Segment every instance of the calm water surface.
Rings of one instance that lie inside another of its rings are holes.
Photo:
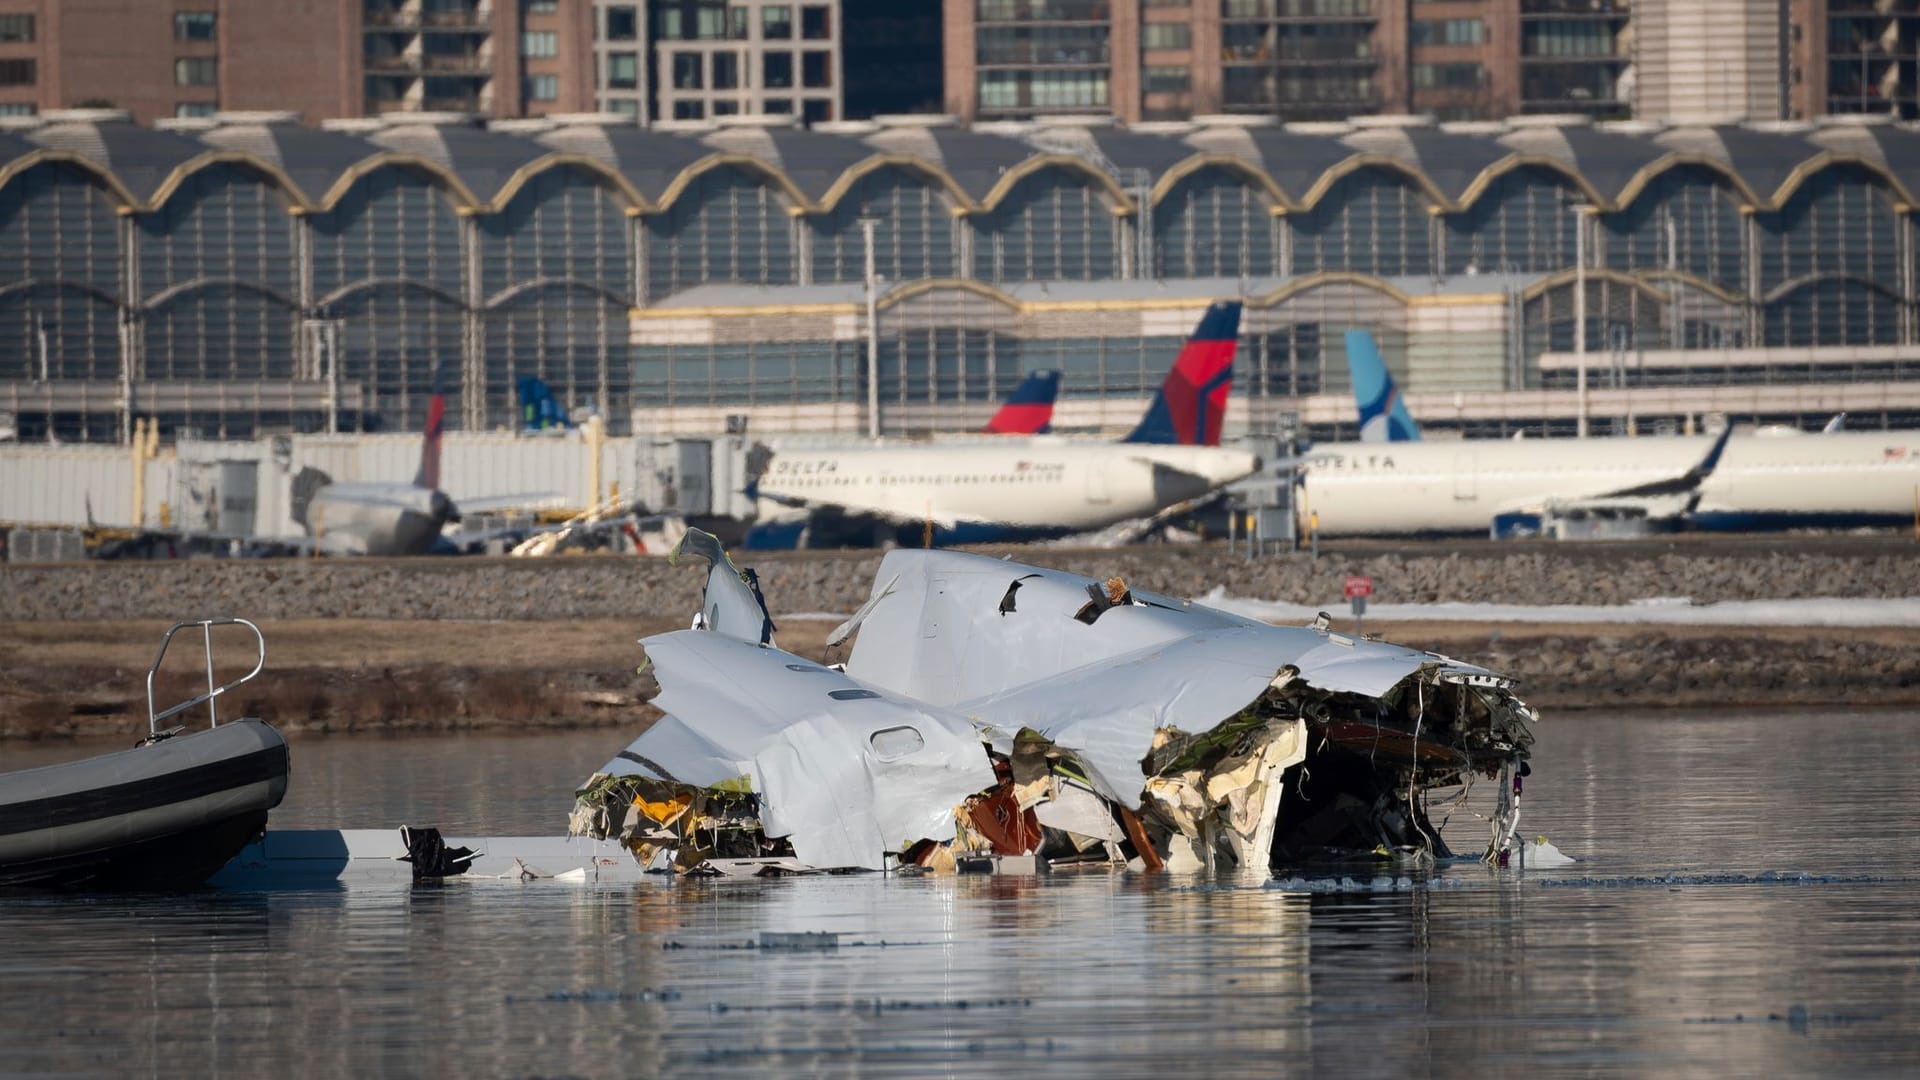
[[[0,1075],[989,1075],[1361,1075],[1902,1076],[1920,1074],[1920,715],[1798,713],[1760,716],[1565,716],[1544,721],[1521,827],[1584,859],[1572,868],[1521,875],[1456,864],[1419,887],[1333,893],[1102,873],[1029,878],[821,878],[596,888],[501,883],[158,898],[0,896]],[[577,735],[295,742],[293,790],[274,823],[285,828],[431,823],[455,833],[552,834],[562,830],[572,787],[624,741],[604,731]],[[833,951],[764,951],[751,946],[766,931],[836,931]],[[93,751],[68,747],[0,751],[0,768],[25,767]],[[1462,812],[1448,830],[1457,848],[1475,849],[1485,829]]]

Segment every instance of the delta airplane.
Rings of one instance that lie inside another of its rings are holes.
[[[439,462],[445,410],[444,398],[437,394],[431,398],[420,466],[412,483],[376,482],[334,483],[324,471],[304,467],[293,479],[291,513],[322,554],[391,556],[428,553],[440,540],[444,526],[461,518],[450,496],[439,490]]]
[[[944,544],[1014,541],[1062,537],[1153,514],[1251,474],[1259,465],[1253,454],[1219,447],[1221,429],[1230,389],[1241,306],[1237,301],[1211,304],[1136,429],[1119,444],[1041,438],[965,443],[772,452],[759,449],[748,494],[796,512],[757,523],[744,537],[745,548],[895,543],[919,547],[930,529],[934,542]]]
[[[1369,416],[1386,416],[1387,441],[1317,444],[1304,455],[1299,474],[1301,515],[1315,516],[1322,536],[1477,532],[1518,536],[1537,530],[1542,516],[1576,514],[1638,519],[1657,529],[1689,528],[1731,531],[1880,526],[1912,522],[1920,472],[1920,432],[1742,433],[1716,438],[1663,436],[1592,439],[1417,441],[1418,434],[1368,334],[1356,330],[1347,336],[1364,433]]]

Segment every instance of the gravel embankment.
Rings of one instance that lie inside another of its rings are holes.
[[[1345,574],[1371,574],[1377,603],[1470,602],[1529,604],[1618,604],[1649,597],[1689,596],[1697,602],[1787,598],[1920,596],[1920,549],[1888,543],[1824,545],[1735,545],[1713,550],[1696,543],[1609,549],[1597,545],[1557,548],[1329,552],[1316,562],[1303,557],[1245,560],[1217,545],[1098,551],[1020,549],[1014,558],[1103,577],[1118,574],[1135,587],[1177,596],[1198,596],[1219,585],[1235,596],[1309,604],[1339,605]],[[138,563],[0,567],[0,620],[184,618],[219,612],[257,618],[486,619],[620,618],[670,615],[694,610],[702,577],[692,566],[670,567],[663,560],[564,558],[552,561],[463,559]],[[865,599],[880,556],[876,553],[742,553],[737,562],[756,568],[774,612],[851,612]]]

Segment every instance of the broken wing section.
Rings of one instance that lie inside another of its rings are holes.
[[[916,841],[951,837],[954,807],[995,780],[974,728],[958,717],[899,701],[833,670],[776,649],[758,647],[715,632],[679,631],[643,641],[662,689],[655,702],[668,713],[590,780],[582,796],[602,788],[594,807],[661,792],[653,784],[607,784],[623,777],[659,782],[690,799],[703,789],[749,796],[727,820],[772,840],[786,840],[794,859],[810,868],[882,868],[885,857]],[[612,814],[590,810],[576,822],[611,831]]]

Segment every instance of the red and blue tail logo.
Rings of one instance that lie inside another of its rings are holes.
[[[1215,302],[1207,309],[1194,333],[1182,349],[1166,379],[1141,422],[1124,442],[1218,446],[1229,396],[1242,304],[1236,301]]]
[[[430,400],[423,443],[422,459],[414,482],[416,486],[431,489],[438,489],[440,485],[440,453],[446,407],[445,396],[435,393]]]
[[[982,431],[998,434],[1040,434],[1048,432],[1061,376],[1059,370],[1040,370],[1030,373],[1014,391]]]

